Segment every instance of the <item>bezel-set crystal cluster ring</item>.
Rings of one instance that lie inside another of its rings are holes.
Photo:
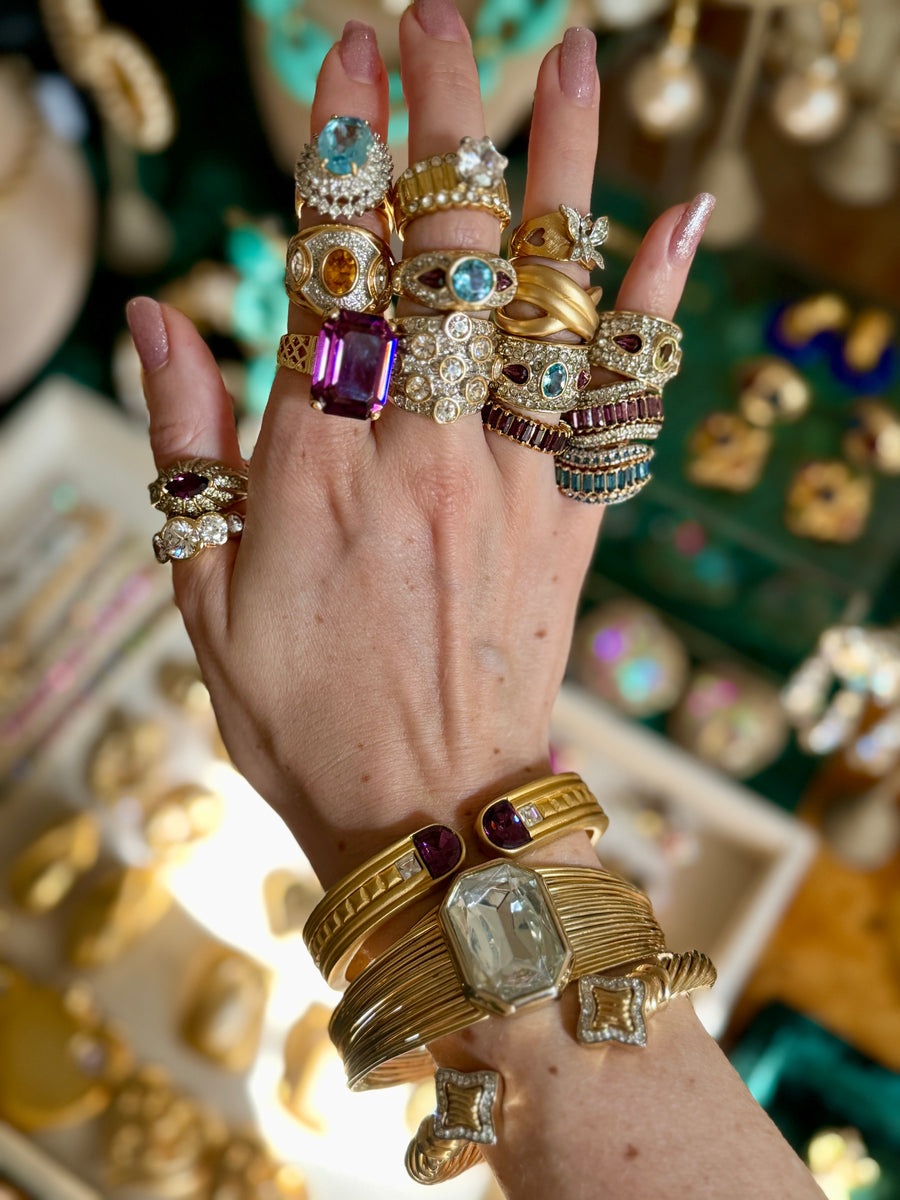
[[[388,194],[393,176],[393,162],[390,152],[380,137],[363,118],[348,116],[333,116],[318,134],[301,149],[295,168],[295,207],[298,219],[305,204],[333,219],[359,216],[370,210],[381,209],[389,221],[391,216]]]
[[[485,253],[457,251],[428,251],[400,262],[393,269],[391,289],[437,311],[474,311],[497,308],[510,302],[516,294],[518,282],[515,268],[502,257]]]
[[[285,289],[292,302],[322,315],[338,308],[360,312],[383,313],[392,300],[391,274],[394,262],[388,245],[378,236],[363,228],[329,224],[309,227],[292,236],[288,243],[286,256]]]
[[[517,226],[509,238],[508,253],[511,258],[534,256],[577,263],[589,270],[605,266],[600,249],[606,240],[609,230],[608,217],[593,218],[590,213],[583,214],[573,207],[561,204],[558,211],[529,219]]]
[[[590,385],[590,369],[586,347],[550,342],[539,342],[497,331],[497,352],[501,365],[491,385],[491,396],[529,410],[562,412],[575,408],[580,402],[580,396]]]
[[[391,192],[391,205],[398,234],[402,239],[408,222],[431,212],[457,208],[465,208],[486,211],[497,219],[503,230],[509,224],[511,213],[507,188],[503,176],[509,161],[496,148],[489,137],[478,139],[463,137],[457,150],[418,161],[401,173]]]
[[[401,317],[395,320],[394,327],[399,337],[398,355],[390,383],[390,399],[398,408],[430,416],[437,424],[451,424],[460,417],[478,413],[487,400],[490,386],[499,369],[495,348],[496,330],[490,321],[461,312],[454,312],[446,315]]]
[[[682,331],[676,324],[661,318],[623,310],[602,313],[595,336],[588,348],[591,363],[636,380],[648,386],[660,388],[677,375],[682,359],[681,345]]]

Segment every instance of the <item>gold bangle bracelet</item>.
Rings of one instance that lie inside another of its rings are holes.
[[[440,909],[428,915],[351,983],[332,1016],[329,1032],[344,1062],[350,1089],[363,1090],[423,1078],[434,1068],[429,1053],[422,1048],[435,1039],[454,1033],[500,1011],[511,1012],[536,1001],[556,997],[571,979],[607,971],[620,964],[646,959],[665,949],[664,936],[645,893],[618,876],[599,869],[567,867],[522,868],[511,862],[495,862],[460,874]],[[474,908],[463,896],[487,887],[495,913],[502,895],[528,908],[550,954],[531,975],[532,993],[515,995],[508,989],[491,992],[476,982],[478,968],[456,942],[451,950],[453,913]]]
[[[478,836],[487,846],[508,856],[520,855],[538,841],[548,840],[579,829],[589,831],[594,842],[608,829],[609,819],[582,779],[575,772],[550,776],[523,786],[496,799],[482,809],[475,821],[475,829]]]
[[[505,307],[497,310],[494,315],[495,322],[504,332],[523,337],[548,337],[567,330],[588,341],[595,335],[600,319],[595,306],[602,294],[602,287],[584,289],[558,269],[540,264],[515,262],[518,281],[516,300],[529,303],[544,311],[544,316],[515,318],[506,313]]]
[[[345,987],[347,968],[364,942],[375,930],[416,900],[434,890],[465,860],[465,845],[455,831],[446,826],[433,824],[397,841],[362,864],[327,892],[308,918],[303,930],[303,938],[317,968],[331,987]]]

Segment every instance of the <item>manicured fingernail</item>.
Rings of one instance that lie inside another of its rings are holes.
[[[715,195],[703,192],[697,195],[685,209],[673,233],[670,245],[670,255],[676,259],[687,260],[693,256],[700,242],[716,203]]]
[[[158,302],[148,297],[137,297],[129,302],[126,307],[126,318],[144,373],[150,373],[165,365],[169,357],[169,343],[161,308]]]
[[[589,29],[581,27],[573,27],[566,30],[562,42],[559,60],[559,80],[562,91],[568,98],[581,105],[588,106],[595,101],[597,89],[596,66],[596,40],[594,35]]]
[[[442,40],[455,41],[465,41],[467,37],[466,27],[452,0],[415,0],[415,13],[421,26],[428,35]]]
[[[366,23],[351,19],[345,24],[339,47],[340,58],[346,74],[354,81],[365,83],[372,83],[378,80],[381,68],[381,62],[374,29]]]

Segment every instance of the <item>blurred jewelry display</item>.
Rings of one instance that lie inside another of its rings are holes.
[[[875,778],[889,774],[900,762],[900,634],[896,630],[837,625],[823,632],[814,653],[796,669],[781,692],[782,705],[797,734],[798,745],[810,754],[825,755],[842,749],[850,766]],[[866,719],[869,708],[874,706],[874,719]]]
[[[181,1033],[186,1042],[200,1054],[228,1070],[237,1072],[247,1070],[255,1059],[261,1034],[269,987],[269,975],[258,963],[244,955],[226,948],[217,948],[214,956],[192,988],[181,1018]]]
[[[843,460],[821,460],[808,463],[797,470],[787,492],[784,519],[786,527],[797,536],[825,542],[843,543],[856,541],[866,529],[872,506],[872,482],[867,476],[858,474]]]

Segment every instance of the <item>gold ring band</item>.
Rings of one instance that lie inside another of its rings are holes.
[[[558,212],[541,215],[523,222],[510,235],[508,249],[509,258],[534,256],[578,263],[589,270],[603,267],[603,259],[599,251],[608,234],[609,223],[607,217],[592,218],[591,214],[582,214],[570,206],[560,205]]]
[[[561,271],[545,265],[532,263],[517,263],[518,286],[516,299],[533,305],[543,311],[543,316],[514,318],[501,309],[494,314],[495,323],[506,333],[524,337],[549,337],[564,331],[571,331],[587,342],[594,336],[600,319],[595,307],[602,293],[602,288],[583,288]]]
[[[280,338],[276,357],[276,361],[279,366],[307,374],[311,374],[314,365],[319,334],[286,334]]]

